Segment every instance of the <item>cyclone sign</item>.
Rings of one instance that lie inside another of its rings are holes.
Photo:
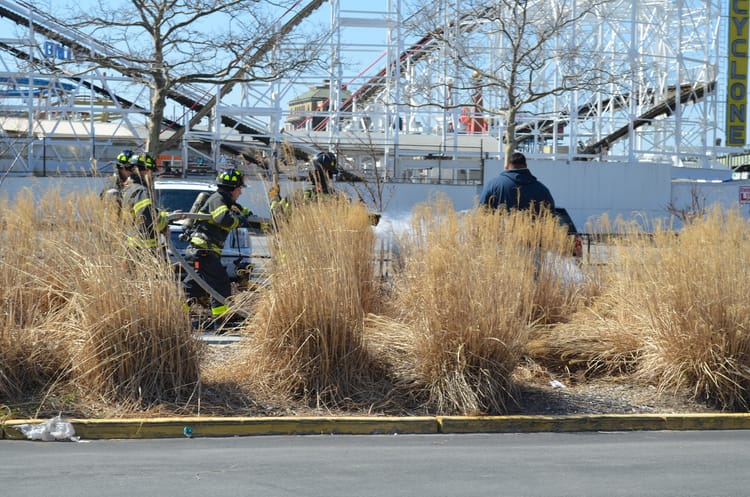
[[[744,147],[746,142],[747,108],[747,88],[748,82],[747,78],[748,60],[748,6],[749,0],[729,0],[728,49],[729,53],[727,87],[726,130],[726,145]]]

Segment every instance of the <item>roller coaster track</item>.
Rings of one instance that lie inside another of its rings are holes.
[[[31,26],[35,31],[54,41],[61,43],[75,51],[84,51],[98,54],[110,62],[108,67],[120,71],[125,70],[128,65],[116,62],[124,55],[114,48],[98,42],[87,35],[75,29],[63,26],[49,16],[32,5],[20,0],[13,2],[5,0],[0,0],[0,16],[8,19],[21,26],[27,27]],[[81,77],[68,73],[49,61],[31,56],[29,53],[5,43],[0,43],[0,48],[21,60],[25,60],[54,72],[61,73],[65,78],[80,84],[100,95],[117,102],[121,107],[139,110],[144,114],[148,114],[148,109],[139,106],[127,99],[111,92]],[[175,92],[171,97],[178,101],[182,100],[183,105],[193,102]],[[162,124],[167,127],[180,127],[178,123],[165,119]]]
[[[93,39],[83,32],[63,25],[33,5],[22,0],[0,0],[0,15],[23,27],[32,27],[35,31],[76,51],[96,54],[106,62],[106,66],[124,74],[132,74],[139,69],[126,61],[126,55],[115,48]],[[192,127],[211,112],[220,98],[230,92],[236,81],[241,80],[246,71],[287,34],[322,5],[327,0],[312,0],[274,33],[269,34],[268,38],[233,75],[233,81],[220,87],[219,94],[206,98],[208,92],[183,84],[168,93],[170,99],[195,112],[188,127]],[[672,88],[662,102],[656,102],[650,108],[627,124],[594,143],[583,146],[576,153],[583,155],[598,155],[616,141],[628,135],[629,131],[651,123],[657,117],[671,115],[675,111],[678,92]],[[425,57],[440,46],[439,40],[445,30],[439,28],[421,38],[400,54],[398,62],[402,68]],[[367,102],[383,89],[388,77],[387,65],[354,92],[342,105],[341,110],[346,112],[351,110],[355,101]],[[123,108],[135,109],[145,114],[150,111],[83,78],[63,72],[65,78],[78,83],[100,95],[110,98]],[[715,91],[716,82],[680,85],[679,100],[681,104],[698,101]],[[520,139],[533,133],[550,134],[555,126],[565,125],[566,119],[563,115],[563,119],[543,119],[519,125],[516,131]],[[221,115],[223,124],[266,144],[270,143],[269,131],[260,131],[250,124],[240,121],[229,115]],[[33,58],[29,53],[0,41],[0,48],[20,59],[40,65],[51,71],[60,72],[60,68],[48,61]],[[165,128],[174,130],[173,135],[164,142],[163,148],[174,146],[184,134],[186,128],[173,121],[166,119],[161,123]],[[603,105],[622,109],[631,98],[626,95],[607,100]],[[577,118],[586,117],[596,112],[595,104],[585,104],[578,109]],[[329,121],[329,116],[317,126],[316,130],[323,129]],[[287,15],[303,1],[299,0],[281,16]]]
[[[425,35],[403,52],[398,59],[402,70],[408,62],[415,62],[430,54],[430,52],[440,45],[435,41],[444,33],[444,29],[437,29],[432,33]],[[341,110],[345,112],[351,111],[354,101],[366,102],[383,89],[387,76],[386,66],[342,103]],[[632,121],[632,129],[651,123],[653,119],[664,115],[668,116],[674,113],[677,96],[677,92],[673,88],[668,91],[667,97],[661,102],[656,103],[644,113]],[[519,125],[516,129],[516,134],[521,140],[535,131],[544,134],[550,134],[555,126],[565,125],[569,119],[543,119]],[[716,81],[708,83],[684,84],[680,85],[680,103],[696,102],[715,90]],[[618,129],[604,138],[579,150],[580,154],[599,154],[614,142],[626,136],[631,126],[630,124]],[[622,108],[631,99],[626,95],[608,99],[602,103],[604,107]],[[598,104],[589,103],[581,106],[578,110],[577,116],[590,116],[596,109]],[[331,117],[327,117],[316,126],[316,132],[324,129]],[[297,125],[298,129],[304,126],[305,122],[312,118],[310,116]],[[648,92],[647,96],[653,98],[654,92]],[[370,65],[370,67],[379,61],[382,56]],[[487,7],[488,12],[493,8]],[[455,25],[456,20],[451,25]]]
[[[674,113],[677,96],[675,88],[671,87],[668,91],[665,99],[655,104],[631,122],[633,129],[652,123],[653,119],[662,116],[668,116]],[[545,135],[551,135],[555,126],[565,126],[570,119],[569,115],[561,119],[542,119],[517,125],[516,135],[519,140],[530,139],[534,133]],[[630,95],[620,95],[607,99],[600,103],[588,103],[579,107],[577,114],[578,118],[584,118],[597,112],[597,108],[620,109],[628,106],[630,101]],[[698,101],[715,90],[716,81],[708,83],[688,84],[682,84],[680,88],[680,103],[684,104]],[[582,147],[576,152],[580,154],[591,155],[599,154],[616,141],[627,135],[631,125],[625,125],[594,143]],[[646,98],[653,100],[655,96],[654,90],[646,92]]]
[[[229,93],[236,83],[236,81],[241,79],[249,68],[258,61],[264,54],[273,49],[274,45],[278,43],[279,39],[289,33],[300,23],[307,17],[320,7],[327,0],[312,0],[302,9],[281,27],[280,31],[267,39],[244,64],[244,66],[238,69],[232,77],[230,82],[226,83],[219,91],[218,97],[220,98]],[[198,106],[196,114],[190,120],[189,127],[193,127],[196,124],[204,117],[208,115],[211,110],[216,104],[217,100],[217,96],[213,96],[209,101],[204,104]],[[179,129],[163,144],[164,148],[168,148],[178,142],[184,133],[184,129]],[[287,14],[292,9],[301,3],[299,1],[287,10]],[[241,132],[245,131],[238,126],[234,126]],[[267,144],[269,138],[265,138]],[[236,124],[241,126],[241,122]]]
[[[24,27],[32,26],[35,31],[76,51],[82,51],[97,54],[108,67],[124,74],[131,74],[139,69],[121,61],[125,59],[125,54],[110,46],[100,43],[81,31],[62,25],[50,16],[22,0],[11,1],[0,0],[0,17],[4,17]],[[169,98],[187,108],[197,111],[196,116],[191,119],[190,126],[194,125],[214,108],[217,100],[215,95],[202,104],[206,95],[204,91],[193,88],[188,85],[182,85],[168,93]],[[279,32],[272,34],[264,44],[259,47],[242,68],[235,73],[235,78],[239,78],[254,63],[279,41],[279,37],[287,34],[305,18],[323,4],[326,0],[313,0],[290,20],[282,26]],[[230,116],[221,115],[223,125],[236,129],[241,133],[252,135],[262,142],[269,143],[268,133],[260,131]],[[138,109],[148,114],[148,110],[136,106],[127,99],[112,94],[104,89],[82,79],[66,73],[65,78],[78,82],[100,94],[113,99],[123,106]],[[60,72],[60,68],[50,63],[37,60],[30,60],[29,54],[3,43],[0,47],[18,58],[40,63],[49,69]],[[163,147],[172,146],[180,140],[184,133],[184,127],[170,120],[165,120],[162,124],[167,128],[171,128],[176,131]],[[221,96],[226,95],[235,83],[229,83],[220,89]],[[284,15],[300,4],[301,0],[293,5]]]
[[[93,91],[97,94],[106,97],[115,101],[120,107],[134,109],[144,114],[148,114],[148,109],[141,107],[129,100],[115,94],[98,85],[96,85],[84,78],[73,75],[66,74],[64,78],[75,82]],[[59,71],[58,67],[48,61],[30,56],[29,53],[23,51],[4,42],[0,42],[0,48],[19,59],[29,61],[35,65],[44,67],[51,71]],[[181,126],[179,124],[165,118],[162,124],[166,126],[175,127]]]
[[[398,62],[400,69],[404,69],[408,63],[414,63],[429,55],[434,50],[440,47],[440,37],[445,33],[445,28],[438,28],[423,36],[400,54]],[[340,111],[350,112],[355,101],[362,103],[370,101],[377,93],[382,91],[388,76],[388,66],[386,65],[376,75],[372,77],[342,103]],[[331,117],[327,117],[315,127],[316,132],[324,129]],[[311,117],[308,117],[296,126],[299,130]],[[453,21],[448,25],[452,27],[466,19],[462,19],[457,21]],[[496,7],[486,7],[484,16]],[[376,64],[386,54],[382,54],[370,67]],[[330,100],[326,100],[323,104],[327,104]]]
[[[342,103],[341,111],[346,112],[350,112],[355,101],[362,102],[367,102],[376,94],[382,90],[387,77],[388,68],[386,66],[354,92]],[[432,49],[431,46],[437,44],[435,36],[438,32],[426,35],[413,44],[400,55],[399,60],[402,69],[405,67],[408,61],[415,62],[428,55]],[[318,131],[324,129],[330,120],[330,117],[326,117],[322,122],[317,125],[315,130]],[[303,125],[312,117],[308,117],[296,126],[298,129],[305,126]],[[381,55],[371,66],[375,64],[383,56]],[[323,103],[326,104],[331,100],[329,99]]]
[[[662,116],[670,116],[675,112],[678,93],[675,86],[668,90],[666,98],[662,101],[657,103],[633,120],[631,124],[625,125],[611,133],[604,138],[592,144],[585,146],[578,151],[579,154],[584,154],[588,155],[599,154],[607,150],[612,143],[626,136],[631,128],[636,129],[644,125],[651,124],[655,118]],[[716,87],[716,81],[712,81],[707,83],[701,83],[693,85],[689,84],[684,84],[680,85],[679,96],[680,105],[695,102],[714,92]]]
[[[350,111],[355,99],[361,102],[369,101],[376,93],[382,90],[387,77],[387,68],[384,67],[372,78],[355,92],[343,103],[342,110],[346,111]],[[406,66],[407,62],[416,62],[429,55],[437,43],[436,36],[443,31],[439,31],[425,35],[400,55],[399,60],[402,69]]]

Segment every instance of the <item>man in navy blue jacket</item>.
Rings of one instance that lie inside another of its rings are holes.
[[[517,152],[511,155],[502,173],[487,183],[480,197],[480,205],[485,205],[494,209],[504,205],[506,209],[515,209],[522,210],[532,208],[537,213],[544,207],[554,211],[555,205],[553,197],[545,185],[540,182],[528,169],[525,156],[521,153]]]

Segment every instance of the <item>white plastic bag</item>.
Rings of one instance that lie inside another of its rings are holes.
[[[43,423],[35,424],[23,424],[14,427],[20,431],[30,440],[53,441],[79,441],[80,437],[75,436],[75,430],[73,426],[70,422],[58,415],[50,419]]]

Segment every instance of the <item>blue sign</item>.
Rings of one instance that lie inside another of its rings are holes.
[[[73,53],[71,48],[64,45],[63,44],[50,41],[45,41],[44,46],[44,55],[49,58],[64,60],[73,60]]]

